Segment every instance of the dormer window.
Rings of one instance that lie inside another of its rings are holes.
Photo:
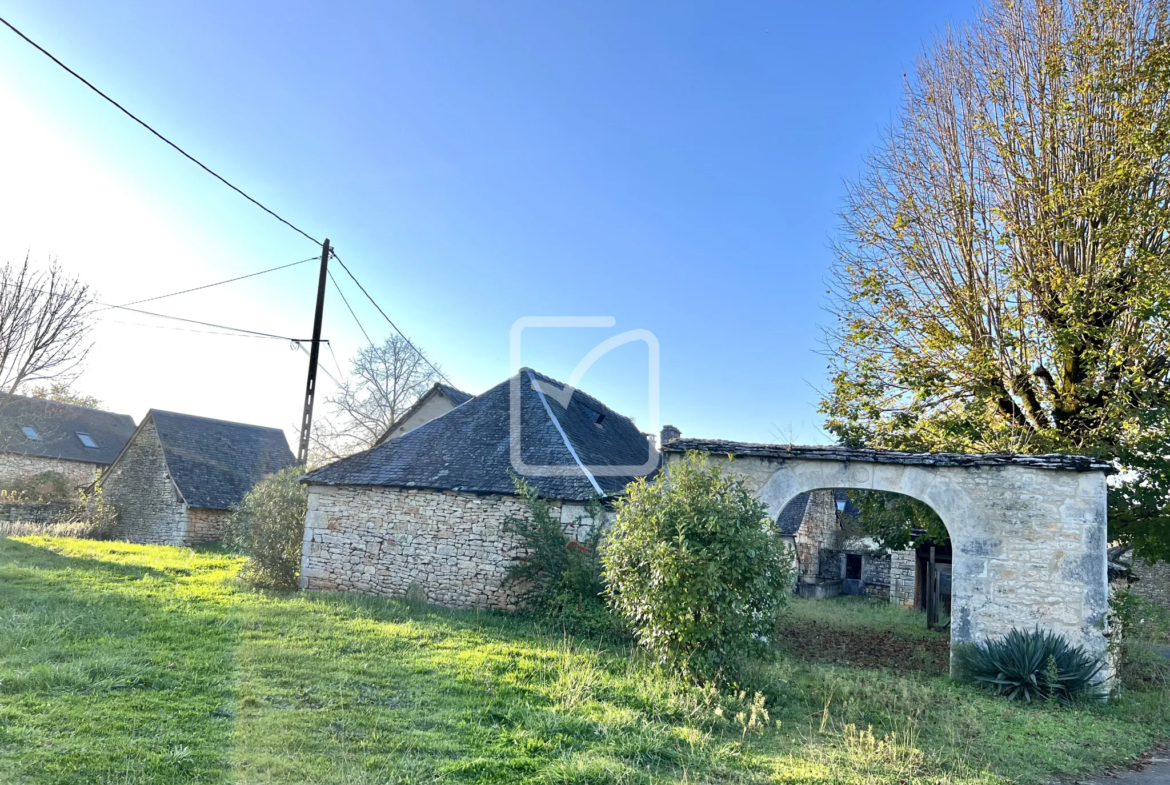
[[[578,404],[590,421],[596,424],[601,424],[605,418],[605,414],[599,412],[583,404]]]
[[[97,448],[97,444],[88,433],[76,432],[76,435],[83,445],[88,448]]]
[[[28,441],[41,441],[41,437],[33,426],[22,426],[22,431]]]

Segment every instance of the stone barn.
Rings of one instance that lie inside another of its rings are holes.
[[[637,472],[655,471],[659,459],[650,439],[629,420],[578,389],[565,397],[562,384],[525,368],[521,373],[405,434],[305,475],[309,490],[301,575],[302,588],[364,592],[381,596],[422,595],[429,602],[450,607],[516,609],[515,590],[503,584],[508,567],[522,555],[514,537],[505,530],[504,519],[527,514],[512,477],[519,470],[550,505],[571,538],[584,540],[597,522],[587,516],[587,502],[619,495]]]
[[[16,395],[0,396],[0,489],[11,489],[41,473],[51,471],[65,476],[74,487],[86,486],[94,482],[97,471],[109,466],[126,444],[136,428],[130,416],[68,404]]]
[[[220,539],[229,510],[264,476],[295,464],[282,430],[151,409],[100,482],[105,495],[117,511],[116,537],[129,542],[177,545],[191,545]]]
[[[678,438],[663,445],[666,464],[680,459],[688,451],[699,451],[740,477],[776,517],[800,494],[822,490],[865,489],[897,493],[922,501],[940,516],[951,538],[951,645],[1001,637],[1011,629],[1037,626],[1055,631],[1094,655],[1105,655],[1108,602],[1106,519],[1107,499],[1106,476],[1114,471],[1111,464],[1078,455],[971,455],[899,452],[826,446],[760,445],[726,441]]]

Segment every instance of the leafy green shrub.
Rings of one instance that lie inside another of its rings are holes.
[[[296,589],[299,574],[307,500],[307,488],[298,481],[305,471],[302,466],[293,466],[263,478],[248,493],[231,514],[225,538],[228,545],[249,558],[240,573],[241,578],[259,588]]]
[[[747,653],[763,650],[775,629],[777,613],[790,596],[793,579],[791,560],[763,504],[755,499],[741,481],[724,475],[718,466],[708,467],[701,456],[691,453],[651,483],[643,479],[631,484],[617,506],[617,518],[602,547],[607,597],[632,627],[640,643],[667,665],[693,677],[717,679],[731,675]]]
[[[1003,639],[988,641],[957,650],[961,671],[965,677],[1010,700],[1039,701],[1055,700],[1067,704],[1079,697],[1100,697],[1102,688],[1097,679],[1104,665],[1103,661],[1090,656],[1081,648],[1070,644],[1059,634],[1038,629],[1031,631],[1011,630]]]
[[[621,620],[610,612],[602,596],[601,566],[598,547],[602,534],[601,519],[603,511],[600,504],[595,502],[587,506],[587,517],[594,521],[585,540],[572,540],[564,533],[564,528],[546,500],[539,497],[536,489],[522,478],[514,477],[516,488],[528,512],[528,516],[509,516],[503,523],[504,530],[518,537],[524,555],[509,568],[505,582],[520,588],[519,599],[531,614],[542,619],[556,622],[571,632],[582,634],[597,634],[612,637],[621,635]],[[580,531],[582,519],[578,519],[572,529]]]

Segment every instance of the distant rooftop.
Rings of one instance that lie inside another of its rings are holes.
[[[105,464],[112,463],[135,431],[134,419],[127,415],[47,400],[16,395],[0,396],[0,451],[31,456]]]

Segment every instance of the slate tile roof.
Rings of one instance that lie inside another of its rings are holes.
[[[681,438],[669,442],[665,447],[665,452],[686,452],[691,450],[713,454],[726,454],[789,459],[800,459],[949,467],[963,467],[1015,465],[1041,469],[1078,471],[1099,471],[1109,474],[1117,472],[1114,465],[1106,460],[1089,456],[1066,454],[1001,454],[919,453],[877,449],[850,448],[836,445],[818,446],[748,443],[722,440]]]
[[[293,465],[295,461],[282,431],[277,429],[151,409],[147,416],[153,419],[173,481],[191,507],[223,510],[230,509],[265,475]]]
[[[449,385],[438,384],[436,385],[456,407],[468,401],[474,396]]]
[[[795,536],[801,524],[808,505],[811,492],[804,492],[795,497],[786,505],[777,518],[777,525],[782,536]]]
[[[0,451],[32,456],[106,464],[112,463],[136,429],[131,416],[34,398],[14,395],[6,399],[0,395]],[[34,428],[40,440],[29,440],[23,431],[24,426]],[[97,447],[86,447],[77,433],[86,433]]]
[[[803,520],[812,491],[799,494],[790,501],[777,517],[777,525],[781,534],[785,536],[795,536]],[[860,519],[860,511],[849,498],[847,491],[838,489],[833,491],[834,501],[839,511],[851,516],[855,521]]]
[[[303,479],[309,484],[422,488],[512,495],[516,491],[511,477],[510,404],[513,383],[517,383],[519,395],[520,455],[526,464],[552,467],[558,476],[528,476],[542,497],[566,500],[587,500],[597,495],[587,476],[579,467],[558,430],[558,423],[583,464],[615,467],[642,465],[650,461],[657,467],[657,457],[648,438],[630,420],[578,389],[563,404],[555,393],[565,387],[558,381],[524,368],[519,375],[496,386],[435,419],[395,439],[312,472]],[[596,476],[596,481],[606,496],[619,493],[634,477]],[[541,383],[548,409],[533,385],[532,376]]]

